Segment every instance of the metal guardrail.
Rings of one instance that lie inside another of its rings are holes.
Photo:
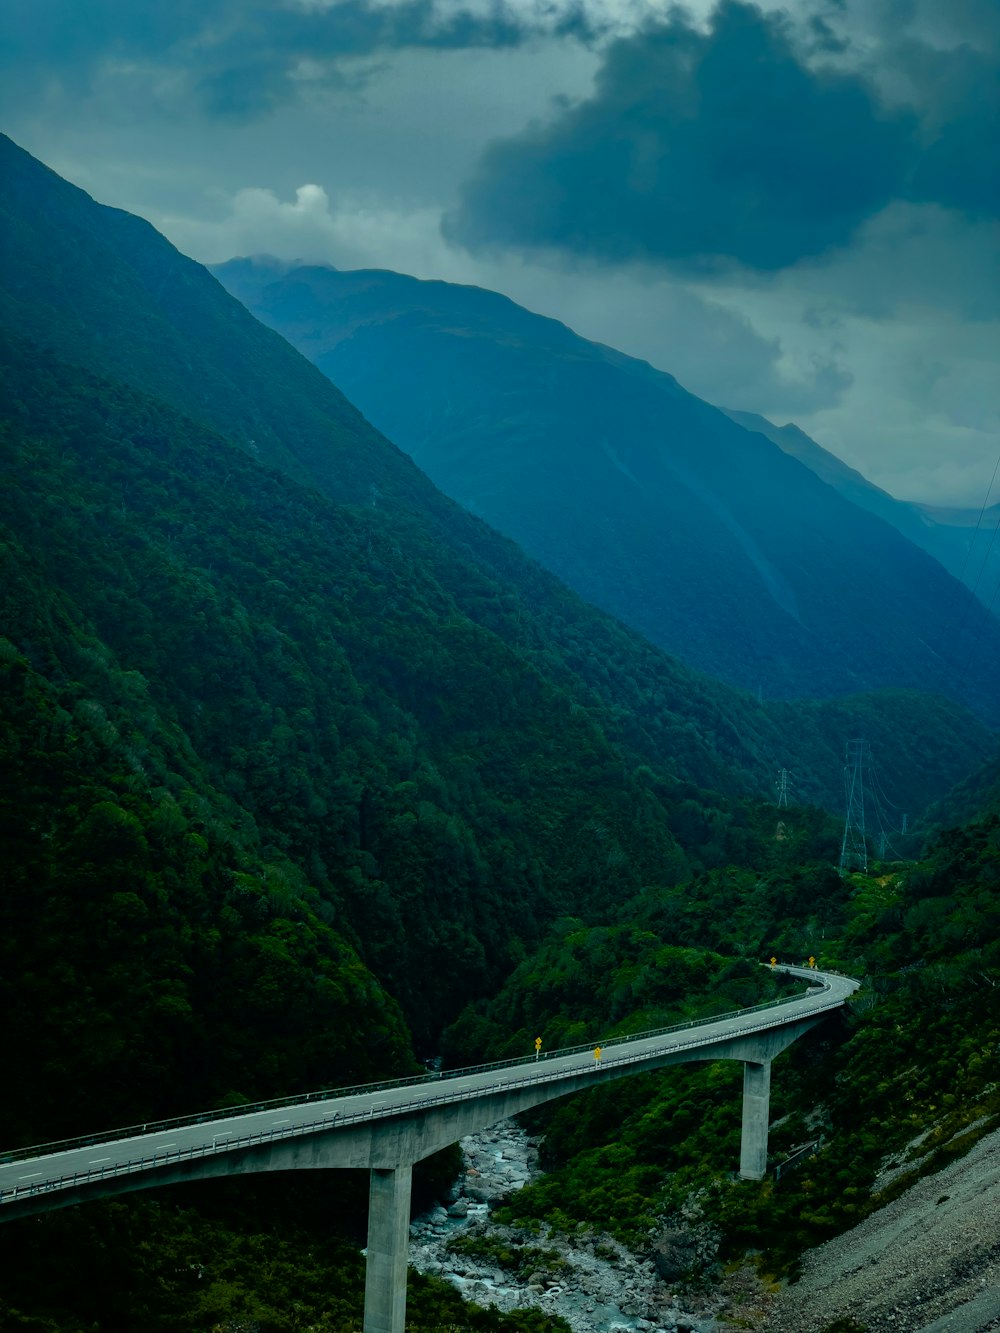
[[[820,1149],[822,1140],[817,1138],[792,1150],[784,1161],[777,1163],[774,1170],[774,1178],[776,1182],[790,1171],[798,1169],[808,1157],[815,1155]]]
[[[110,1178],[147,1171],[188,1160],[226,1154],[239,1149],[305,1136],[316,1132],[389,1117],[482,1095],[559,1081],[575,1076],[579,1070],[541,1066],[531,1056],[449,1072],[441,1076],[433,1074],[417,1080],[396,1080],[338,1092],[340,1096],[433,1084],[441,1089],[438,1095],[381,1107],[362,1108],[354,1112],[327,1112],[322,1118],[285,1129],[271,1129],[233,1138],[227,1134],[225,1143],[205,1143],[82,1172],[75,1172],[35,1184],[17,1185],[0,1192],[0,1204]],[[630,1035],[603,1043],[602,1069],[644,1062],[656,1052],[616,1054],[634,1042],[760,1013],[801,1000],[808,991],[796,996],[768,1002],[727,1013]],[[304,1104],[317,1099],[334,1100],[328,1093],[262,1103],[251,1109],[226,1110],[147,1125],[145,1133],[238,1118],[264,1110]],[[517,1067],[531,1068],[531,1077],[486,1084],[474,1089],[448,1090],[440,1085],[466,1075]],[[57,1152],[136,1136],[128,1130],[120,1130],[54,1147]],[[48,1152],[23,1148],[5,1156],[6,1162],[31,1160],[53,1155],[51,1145]],[[726,1039],[765,1030],[772,1024],[758,1021],[725,1034]],[[550,1053],[552,1058],[591,1052],[591,1042]],[[841,1006],[839,1000],[814,1007],[810,1013],[824,1013]],[[674,1050],[696,1048],[701,1044],[697,1039],[675,1045]],[[832,987],[821,982],[822,988],[829,991]]]
[[[536,1066],[533,1054],[456,1069],[320,1091],[200,1112],[186,1116],[162,1119],[85,1136],[0,1152],[0,1165],[168,1130],[183,1128],[321,1101],[335,1100],[408,1086],[419,1086],[522,1065]],[[727,1020],[793,1003],[808,994],[808,990],[790,997],[782,997],[744,1008],[637,1033],[617,1036],[543,1053],[540,1058],[549,1060],[586,1052],[599,1045],[606,1051],[620,1045]],[[819,979],[826,975],[839,975],[826,970],[816,976],[816,984],[831,989]],[[791,973],[800,969],[778,968]]]
[[[486,1095],[563,1080],[580,1074],[576,1069],[552,1069],[550,1073],[538,1072],[532,1077],[514,1081],[501,1081],[470,1090],[381,1107],[375,1107],[351,1113],[330,1113],[320,1120],[280,1130],[270,1129],[236,1138],[228,1137],[225,1143],[196,1145],[89,1171],[75,1172],[33,1185],[20,1185],[0,1191],[0,1205],[106,1179],[138,1173],[194,1159],[227,1154],[235,1150],[306,1136],[322,1129],[341,1128],[351,1124],[389,1118],[416,1109],[423,1110],[450,1102],[469,1100],[471,1096]],[[601,1069],[646,1062],[656,1052],[602,1058]],[[726,1040],[768,1029],[769,1023],[756,1023],[723,1035]],[[811,1013],[822,1013],[841,1007],[841,1000],[816,1007]],[[566,1049],[558,1054],[590,1053],[591,1045]],[[698,1048],[701,1042],[695,1040],[674,1046],[674,1050]],[[697,1020],[680,1028],[691,1028],[722,1019]],[[679,1029],[674,1027],[644,1034],[648,1036],[664,1035]],[[753,1010],[774,1007],[776,1002],[767,1002]],[[752,1012],[749,1008],[736,1015]]]

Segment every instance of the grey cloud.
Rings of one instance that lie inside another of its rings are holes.
[[[721,259],[769,272],[847,244],[863,221],[881,209],[903,187],[916,123],[907,110],[885,110],[871,86],[858,74],[808,66],[797,50],[787,19],[735,0],[724,0],[715,10],[709,32],[698,31],[680,14],[610,45],[592,99],[566,108],[549,125],[534,125],[519,137],[491,145],[446,227],[449,236],[471,247],[498,245],[563,248],[609,260],[649,259],[710,268]]]
[[[326,6],[305,6],[290,0],[169,0],[8,0],[0,9],[0,69],[6,69],[8,88],[21,99],[61,88],[75,98],[97,85],[137,77],[150,97],[151,73],[165,75],[175,105],[191,100],[207,114],[244,118],[259,115],[296,98],[311,81],[302,77],[303,61],[312,65],[312,82],[337,82],[339,60],[410,48],[455,49],[513,47],[525,42],[542,25],[551,35],[591,40],[596,32],[581,6],[573,2],[525,13],[503,0],[440,11],[433,0],[400,0],[392,5],[372,0],[339,0]],[[129,62],[147,69],[128,69]]]
[[[681,12],[610,44],[591,98],[558,108],[551,119],[489,146],[444,225],[448,238],[476,251],[496,247],[562,251],[612,262],[645,260],[708,273],[736,266],[766,274],[850,247],[862,226],[895,200],[938,205],[978,218],[1000,214],[1000,51],[992,35],[1000,29],[1000,6],[965,0],[957,6],[922,7],[917,0],[884,0],[875,19],[881,31],[893,15],[897,26],[875,51],[880,81],[895,87],[891,105],[877,90],[848,34],[843,5],[813,14],[795,30],[785,14],[766,13],[742,0],[720,0],[707,31],[697,30]],[[935,24],[940,43],[932,46],[928,35]]]
[[[969,44],[985,49],[994,47],[1000,35],[1000,9],[994,0],[940,0],[855,0],[855,11],[860,18],[881,33],[889,43],[895,42],[903,32],[937,46],[952,47]]]
[[[893,56],[921,97],[924,113],[924,148],[916,161],[908,193],[912,200],[943,204],[973,217],[998,216],[1000,206],[1000,49],[989,53],[964,44],[950,50],[934,49],[914,41],[900,45]]]

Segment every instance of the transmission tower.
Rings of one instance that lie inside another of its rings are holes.
[[[840,870],[857,869],[867,873],[868,859],[865,831],[865,800],[864,779],[865,769],[869,762],[867,741],[862,738],[848,741],[845,770],[846,796],[846,815],[840,862]]]
[[[788,807],[788,781],[789,777],[787,769],[782,768],[776,785],[778,792],[777,803],[778,807]]]

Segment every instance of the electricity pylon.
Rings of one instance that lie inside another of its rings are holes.
[[[776,784],[778,791],[777,803],[778,807],[788,807],[788,770],[783,767],[780,771],[779,778]]]
[[[847,809],[840,861],[840,870],[857,869],[867,873],[868,857],[865,830],[865,808],[864,773],[868,758],[867,740],[862,739],[848,741],[845,771]]]

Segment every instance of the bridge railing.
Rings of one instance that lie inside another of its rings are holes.
[[[437,1096],[383,1106],[372,1106],[345,1112],[326,1113],[321,1119],[279,1129],[270,1128],[236,1136],[226,1135],[223,1143],[214,1141],[143,1155],[114,1164],[52,1177],[38,1183],[20,1184],[0,1190],[0,1205],[112,1178],[140,1173],[207,1157],[228,1154],[233,1151],[307,1136],[336,1124],[337,1128],[420,1110],[456,1099],[456,1095],[443,1087]],[[649,1037],[681,1030],[693,1030],[724,1018],[752,1016],[786,1001],[771,1001],[723,1015],[633,1035],[625,1041],[608,1043],[607,1067],[639,1063],[649,1058],[649,1053],[622,1050],[641,1035]],[[533,1057],[527,1060],[497,1062],[492,1068],[502,1069],[518,1065],[531,1066],[531,1077],[486,1084],[475,1090],[477,1095],[516,1090],[523,1087],[564,1080],[568,1071],[550,1066],[537,1071]],[[768,1025],[757,1022],[728,1035],[737,1036],[765,1029]],[[557,1054],[568,1055],[591,1051],[590,1043],[583,1046],[563,1049]],[[839,1002],[830,1002],[813,1012],[823,1012],[839,1007]],[[416,1087],[438,1080],[433,1077],[407,1085]],[[678,1047],[698,1047],[695,1040]],[[202,1123],[193,1117],[186,1124]]]
[[[415,1087],[523,1065],[533,1067],[541,1060],[550,1060],[585,1053],[599,1046],[609,1053],[620,1046],[769,1010],[801,1000],[808,990],[792,996],[781,997],[743,1008],[636,1033],[615,1036],[543,1053],[538,1060],[531,1054],[461,1068],[344,1087],[209,1110],[184,1116],[150,1121],[135,1125],[74,1138],[0,1152],[0,1165],[154,1133],[205,1124],[320,1101],[329,1101],[411,1086]],[[823,979],[825,973],[816,973],[814,986],[828,991],[831,987]],[[801,973],[806,970],[784,967],[778,970]]]

